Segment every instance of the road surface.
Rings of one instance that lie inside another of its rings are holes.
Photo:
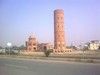
[[[67,62],[58,62],[60,61],[56,62],[58,61],[45,60],[31,59],[27,59],[11,58],[0,58],[0,75],[100,75],[100,64],[84,63]]]

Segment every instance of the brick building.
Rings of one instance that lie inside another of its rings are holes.
[[[31,36],[28,38],[28,41],[26,41],[26,51],[35,52],[37,51],[37,39],[35,37]]]

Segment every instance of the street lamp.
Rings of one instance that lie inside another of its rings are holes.
[[[8,42],[7,45],[9,48],[9,56],[10,54],[10,48],[12,45],[12,43]]]

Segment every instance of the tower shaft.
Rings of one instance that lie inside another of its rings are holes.
[[[62,9],[58,9],[54,11],[54,52],[64,52],[65,50],[65,45],[66,47],[65,42],[65,38],[64,25],[64,11]]]

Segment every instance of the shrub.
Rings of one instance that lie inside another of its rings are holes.
[[[51,51],[52,50],[45,50],[44,52],[46,57],[48,57],[50,55]]]

